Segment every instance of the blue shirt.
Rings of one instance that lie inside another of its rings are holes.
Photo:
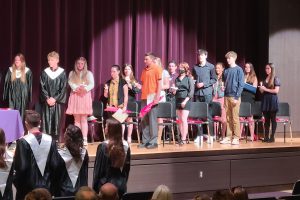
[[[193,77],[196,82],[195,84],[203,82],[202,83],[205,85],[201,88],[197,88],[196,84],[195,86],[195,91],[194,95],[199,96],[201,96],[212,95],[213,89],[213,84],[216,83],[217,79],[215,71],[214,65],[208,62],[206,62],[206,63],[204,66],[196,65],[193,67],[192,72]]]
[[[240,67],[236,65],[235,67],[230,67],[226,69],[225,68],[224,75],[225,89],[224,93],[225,97],[234,97],[237,101],[241,95],[244,85],[244,73],[241,67]]]

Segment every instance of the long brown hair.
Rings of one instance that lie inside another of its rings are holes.
[[[1,127],[0,129],[0,168],[2,168],[2,169],[7,167],[6,163],[4,159],[4,155],[6,150],[6,145],[5,140],[6,142],[4,130]]]
[[[129,79],[130,77],[130,82],[133,83],[133,82],[137,82],[134,76],[134,73],[133,68],[131,64],[126,64],[128,63],[124,64],[122,71],[122,78],[125,79],[125,68],[128,67],[131,69],[132,73],[131,72]]]
[[[11,81],[15,81],[16,79],[16,74],[17,66],[15,64],[15,58],[18,57],[20,58],[21,64],[21,69],[20,67],[21,75],[21,80],[24,84],[26,82],[25,69],[26,66],[25,57],[23,54],[19,53],[14,57],[12,64],[12,70]]]
[[[245,66],[247,63],[250,67],[250,72],[246,80],[246,82],[253,84],[257,78],[254,68],[253,64],[249,62],[247,62],[246,64],[245,62]],[[244,73],[246,76],[246,73],[244,69]]]
[[[267,87],[271,89],[275,88],[274,84],[275,74],[276,74],[275,71],[275,64],[273,63],[269,63],[265,66],[270,66],[271,70],[270,78],[269,79],[267,85]]]
[[[123,167],[125,160],[125,151],[123,146],[122,133],[122,127],[121,123],[113,118],[109,118],[106,122],[108,139],[109,140],[108,145],[108,153],[111,160],[111,162],[112,166],[118,168]]]
[[[71,75],[69,79],[72,82],[77,84],[81,84],[83,83],[88,84],[88,80],[87,76],[88,72],[87,67],[87,61],[84,57],[80,57],[76,59],[74,66],[74,70],[72,70]],[[84,63],[84,67],[82,71],[81,70],[80,72],[77,68],[77,62],[79,61],[83,61]],[[82,74],[80,77],[81,72],[82,72]]]
[[[64,138],[65,140],[65,145],[68,149],[76,162],[80,161],[81,159],[81,149],[83,146],[83,138],[82,133],[80,128],[74,125],[71,124],[67,127]]]

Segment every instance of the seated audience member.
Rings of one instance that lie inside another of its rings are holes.
[[[117,200],[119,199],[118,194],[118,190],[116,186],[110,183],[107,183],[103,185],[100,189],[99,196],[101,200]]]
[[[58,155],[55,141],[49,135],[42,133],[39,129],[41,120],[40,115],[36,112],[31,110],[27,110],[25,118],[25,124],[28,131],[28,134],[21,138],[17,142],[16,149],[14,157],[14,164],[15,176],[13,182],[16,188],[16,199],[19,200],[19,199],[23,200],[26,194],[36,188],[47,188],[50,192],[53,185],[50,183],[54,180],[55,176],[54,176],[57,157]]]
[[[98,200],[99,198],[94,190],[87,186],[84,186],[80,188],[79,189],[75,196],[75,200]]]
[[[3,200],[9,200],[13,199],[12,185],[13,177],[13,169],[12,165],[13,161],[13,153],[8,151],[6,147],[6,140],[4,131],[1,127],[0,129],[0,199]]]
[[[217,190],[213,195],[212,200],[233,200],[233,193],[232,195],[231,191],[227,190]]]
[[[246,190],[242,187],[240,186],[236,186],[238,187],[233,187],[231,190],[231,191],[233,194],[233,199],[236,200],[248,200],[249,198],[248,199],[248,194]]]
[[[155,190],[152,196],[151,200],[172,200],[173,198],[172,199],[172,194],[170,190],[167,186],[163,185],[159,185]]]
[[[210,196],[209,196],[206,194],[198,194],[192,199],[195,200],[211,200]]]
[[[75,194],[81,186],[88,186],[88,165],[89,159],[87,150],[84,148],[83,143],[84,139],[80,128],[72,124],[67,127],[64,137],[65,144],[63,148],[58,151],[60,155],[59,162],[60,160],[57,175],[60,179],[58,182],[59,184],[56,188],[55,196],[74,196]]]
[[[25,200],[52,200],[52,197],[50,193],[47,189],[43,188],[37,188],[35,189],[30,192],[25,196]]]
[[[95,160],[93,182],[93,188],[98,194],[100,188],[106,183],[111,183],[115,185],[118,189],[120,199],[127,190],[127,182],[129,174],[130,168],[130,149],[128,143],[122,139],[122,127],[121,123],[111,117],[110,119],[107,119],[106,124],[105,132],[107,132],[108,140],[102,143],[98,146]]]

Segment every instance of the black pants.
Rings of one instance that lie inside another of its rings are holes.
[[[277,111],[264,111],[263,113],[265,120],[265,136],[268,140],[269,136],[270,124],[272,124],[271,133],[270,139],[271,137],[273,140],[276,131],[277,125],[276,119],[276,115]]]

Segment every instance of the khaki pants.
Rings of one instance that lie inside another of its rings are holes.
[[[241,100],[240,97],[235,105],[234,101],[234,97],[225,97],[224,106],[225,106],[227,123],[227,137],[238,138],[240,138],[240,128],[239,113]]]

